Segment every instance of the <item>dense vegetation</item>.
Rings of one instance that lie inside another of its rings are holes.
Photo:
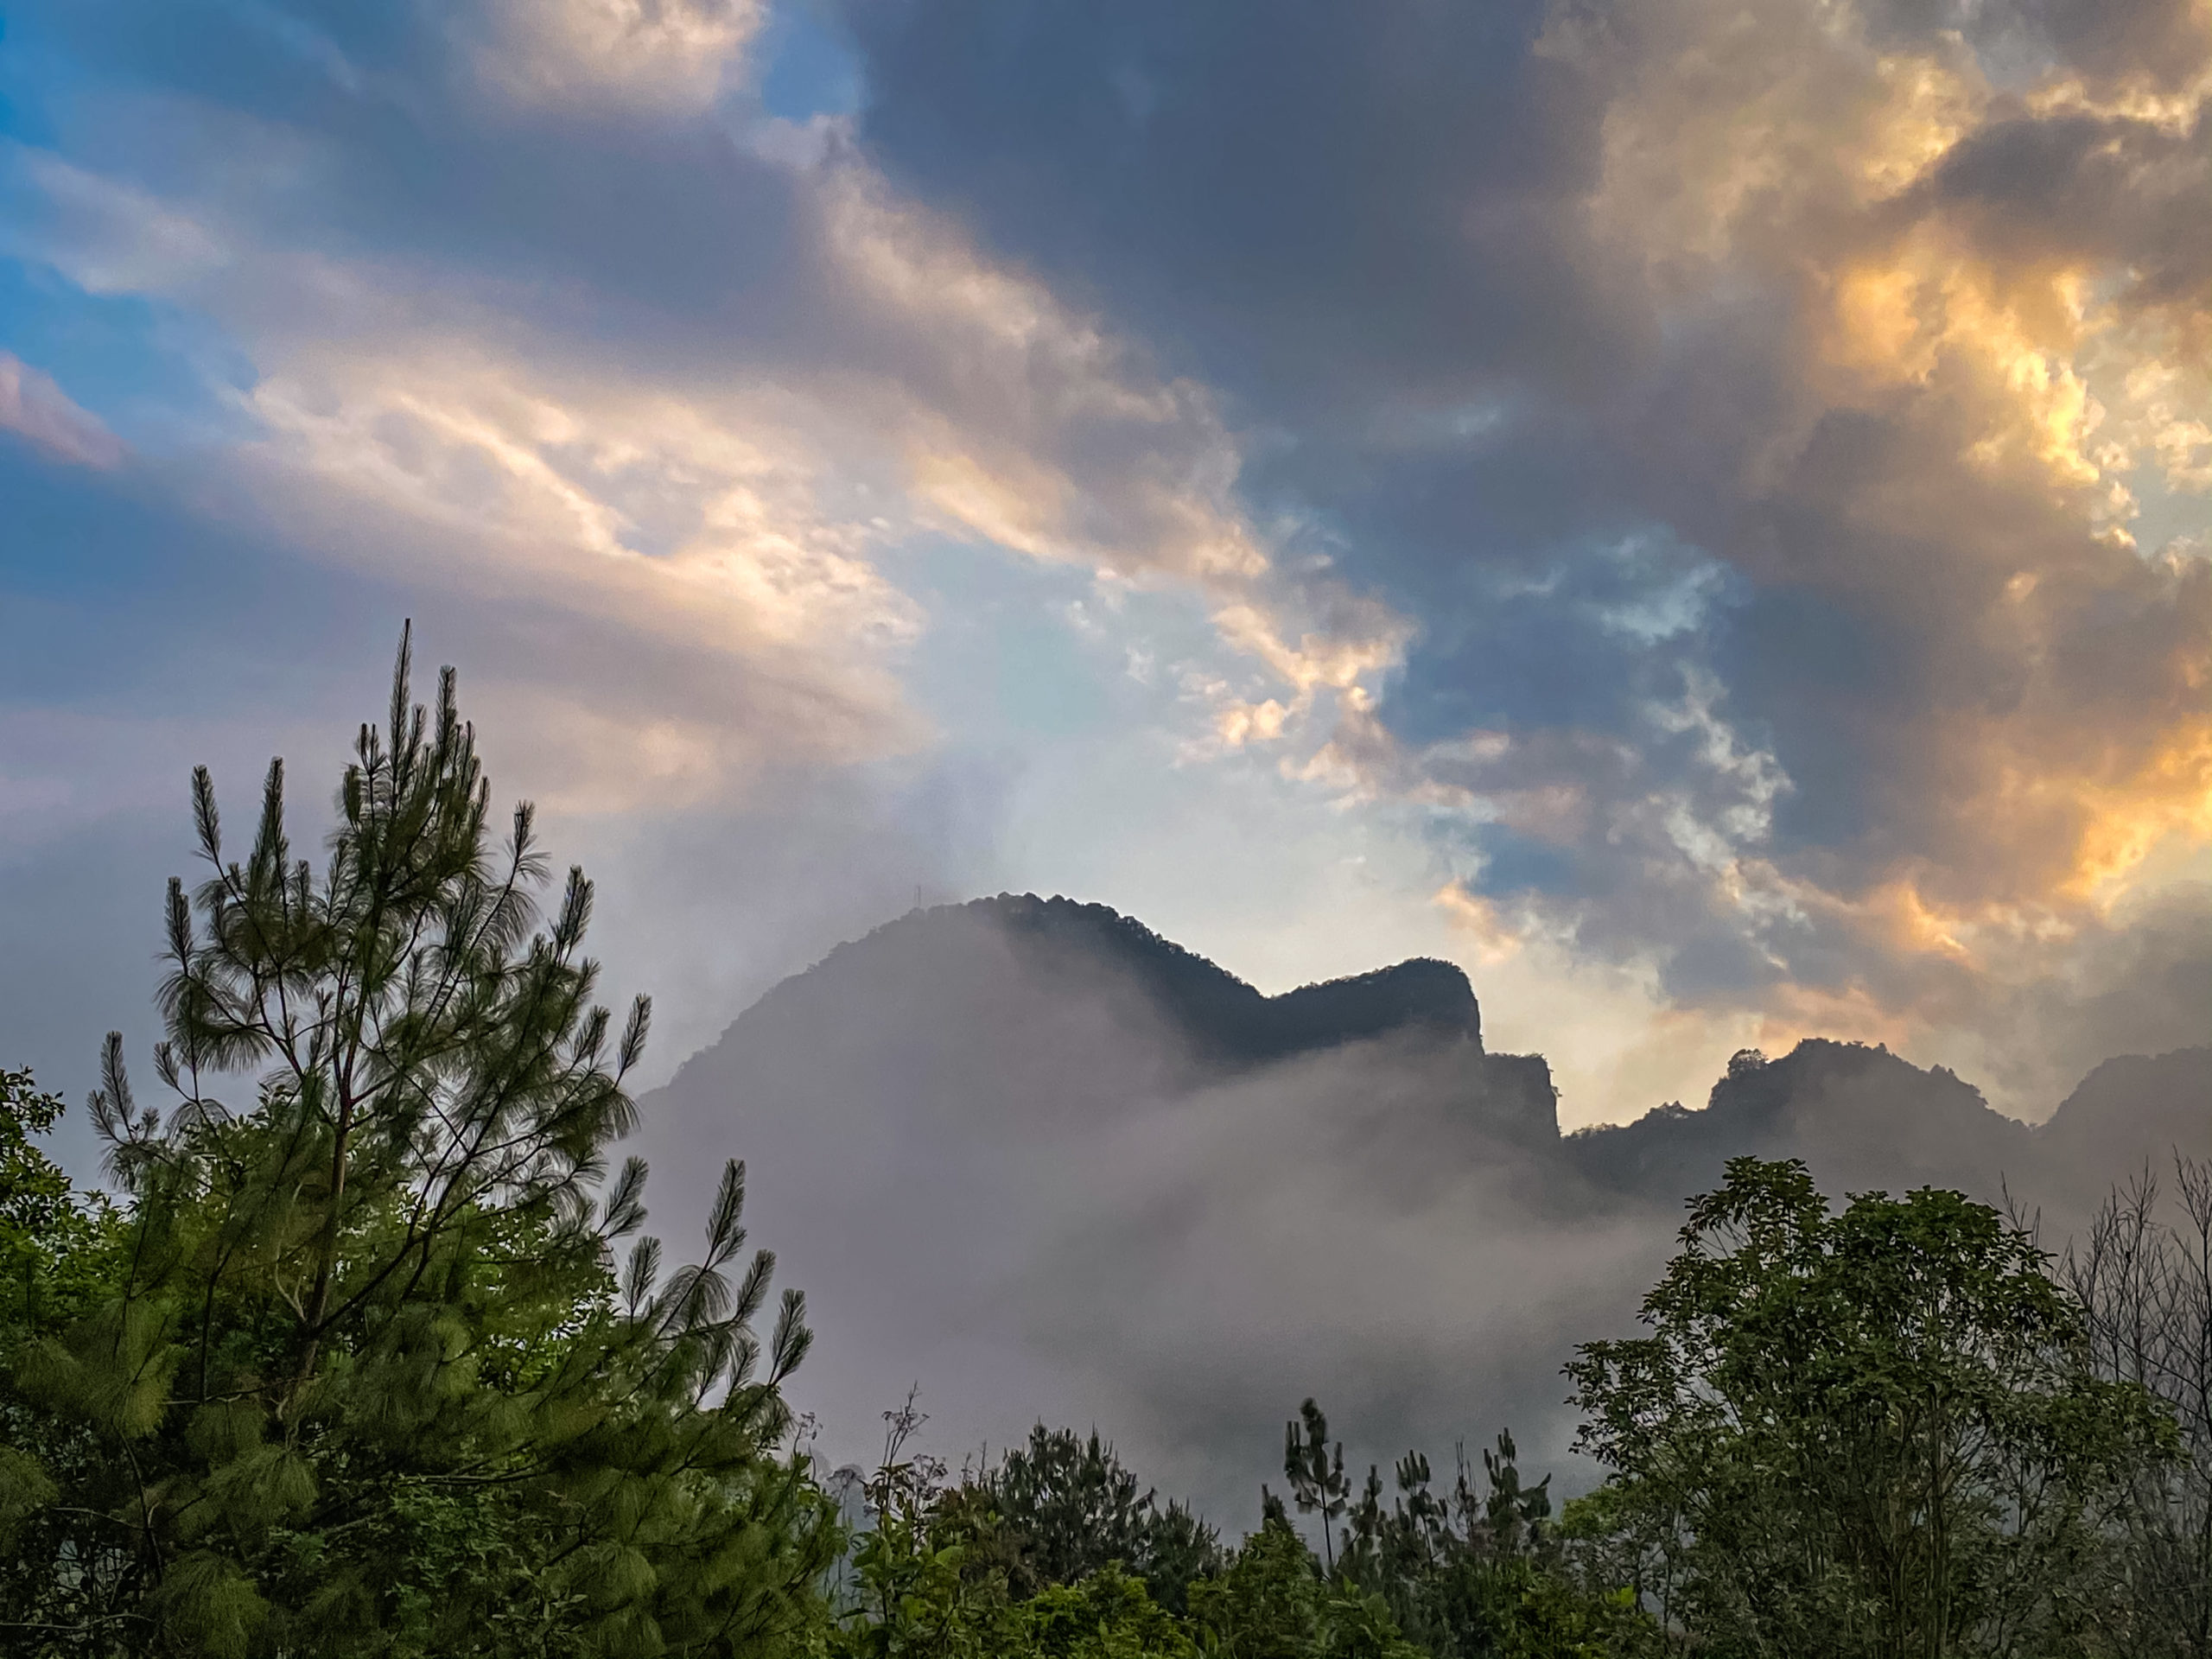
[[[249,849],[232,855],[205,772],[192,786],[204,880],[168,892],[160,1109],[138,1106],[114,1038],[88,1109],[108,1147],[109,1193],[80,1192],[37,1145],[62,1109],[27,1072],[0,1072],[0,1649],[34,1656],[1000,1656],[1336,1659],[1662,1654],[1891,1656],[2212,1655],[2212,1172],[2183,1160],[2177,1226],[2147,1180],[2125,1192],[2057,1263],[2006,1217],[1945,1191],[1827,1204],[1802,1166],[1742,1160],[1692,1208],[1678,1255],[1645,1304],[1646,1337],[1586,1344],[1567,1369],[1605,1484],[1554,1513],[1548,1480],[1524,1481],[1510,1434],[1441,1478],[1419,1452],[1356,1480],[1313,1401],[1286,1428],[1283,1492],[1262,1490],[1260,1529],[1236,1542],[1141,1484],[1101,1439],[1042,1427],[994,1465],[952,1472],[917,1448],[914,1402],[894,1413],[874,1473],[822,1470],[782,1395],[809,1342],[802,1299],[772,1296],[772,1256],[745,1253],[743,1166],[728,1166],[696,1262],[671,1270],[643,1227],[644,1166],[610,1160],[634,1113],[623,1087],[647,1032],[642,1001],[617,1027],[582,950],[593,890],[572,870],[551,908],[526,806],[501,836],[448,672],[431,710],[411,706],[404,645],[387,722],[360,731],[321,870],[291,855],[281,766],[271,769]]]

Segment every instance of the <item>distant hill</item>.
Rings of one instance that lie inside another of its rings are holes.
[[[1812,1039],[1780,1058],[1741,1055],[1713,1088],[1703,1110],[1664,1105],[1628,1125],[1588,1130],[1570,1138],[1567,1147],[1581,1167],[1605,1184],[1662,1194],[1686,1195],[1714,1185],[1728,1157],[1803,1157],[1824,1179],[1839,1189],[1931,1185],[1980,1188],[2003,1170],[2018,1172],[2030,1158],[2031,1135],[2026,1125],[1990,1109],[1979,1091],[1943,1067],[1923,1071],[1883,1048]]]
[[[2118,1157],[2164,1166],[2173,1148],[2198,1157],[2212,1157],[2212,1047],[2192,1047],[2158,1056],[2128,1055],[2106,1060],[2090,1073],[2034,1135],[2048,1166],[2090,1173],[2110,1168]]]
[[[1943,1066],[1923,1071],[1881,1047],[1809,1039],[1777,1060],[1743,1054],[1714,1085],[1702,1111],[1667,1104],[1626,1125],[1591,1129],[1568,1138],[1566,1150],[1583,1171],[1604,1185],[1655,1196],[1688,1195],[1716,1185],[1728,1157],[1802,1157],[1831,1191],[1946,1185],[1996,1200],[2006,1188],[2073,1216],[2094,1205],[2118,1181],[2145,1165],[2169,1168],[2174,1150],[2212,1155],[2212,1046],[2106,1061],[2043,1126],[2034,1128],[1991,1109],[1978,1090]]]

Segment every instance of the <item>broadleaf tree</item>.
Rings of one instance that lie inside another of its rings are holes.
[[[1568,1368],[1586,1415],[1580,1445],[1612,1472],[1606,1488],[1569,1512],[1585,1541],[1637,1581],[1679,1641],[1703,1650],[1815,1656],[2057,1654],[2100,1650],[2088,1600],[2097,1591],[2095,1564],[2135,1473],[2176,1454],[2172,1421],[2145,1389],[2097,1375],[2089,1363],[2079,1303],[2052,1279],[2034,1239],[1989,1207],[1947,1191],[1860,1195],[1834,1212],[1801,1163],[1733,1160],[1722,1188],[1693,1200],[1681,1249],[1643,1306],[1649,1337],[1584,1344]]]

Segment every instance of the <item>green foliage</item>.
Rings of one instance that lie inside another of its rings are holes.
[[[1183,1510],[1160,1510],[1100,1440],[1043,1429],[984,1478],[947,1486],[942,1463],[907,1449],[923,1419],[912,1402],[893,1414],[879,1470],[860,1487],[868,1522],[855,1541],[842,1616],[827,1647],[833,1659],[895,1659],[895,1656],[1205,1654],[1238,1659],[1456,1659],[1491,1655],[1568,1659],[1645,1651],[1650,1628],[1626,1592],[1584,1590],[1549,1528],[1548,1482],[1522,1483],[1510,1434],[1483,1456],[1481,1489],[1464,1453],[1450,1493],[1432,1494],[1427,1459],[1411,1452],[1399,1464],[1400,1496],[1386,1509],[1373,1471],[1363,1497],[1338,1515],[1344,1545],[1332,1569],[1294,1529],[1281,1503],[1232,1556],[1211,1542],[1204,1567],[1176,1580],[1184,1605],[1170,1605],[1120,1558],[1124,1548],[1143,1555],[1148,1526]],[[1335,1484],[1342,1481],[1342,1452],[1327,1442],[1326,1419],[1310,1401],[1295,1425],[1296,1447]],[[1058,1553],[1035,1548],[1036,1517],[1065,1529]]]
[[[1192,1586],[1192,1616],[1210,1634],[1209,1650],[1224,1659],[1290,1659],[1319,1651],[1323,1583],[1310,1549],[1286,1522],[1271,1516],[1243,1546],[1226,1571],[1217,1578]]]
[[[910,1397],[904,1409],[888,1414],[885,1450],[877,1471],[863,1488],[868,1522],[851,1554],[848,1604],[825,1645],[831,1659],[1198,1659],[1185,1622],[1154,1600],[1144,1583],[1112,1558],[1052,1582],[1037,1578],[1039,1554],[1029,1535],[1017,1534],[993,1500],[993,1487],[1010,1464],[1022,1511],[1074,1524],[1080,1502],[1101,1503],[1107,1524],[1124,1523],[1122,1541],[1141,1535],[1149,1510],[1126,1472],[1094,1436],[1087,1447],[1067,1433],[1038,1430],[1028,1451],[1008,1459],[990,1479],[946,1488],[941,1462],[906,1449],[923,1419]],[[1073,1535],[1058,1541],[1079,1548]]]
[[[1301,1403],[1300,1417],[1286,1423],[1284,1469],[1293,1501],[1300,1514],[1318,1514],[1321,1522],[1325,1567],[1334,1571],[1334,1528],[1346,1513],[1350,1500],[1350,1486],[1344,1472],[1341,1442],[1331,1448],[1325,1416],[1311,1396]]]
[[[0,1510],[18,1517],[3,1621],[41,1654],[700,1655],[797,1651],[810,1638],[834,1530],[825,1501],[794,1455],[779,1385],[808,1346],[802,1300],[789,1291],[764,1342],[773,1258],[742,1255],[743,1166],[727,1170],[698,1263],[664,1276],[656,1241],[639,1241],[618,1273],[613,1246],[643,1224],[641,1161],[607,1180],[606,1150],[634,1116],[622,1083],[646,1035],[642,1000],[620,1033],[592,1000],[597,968],[581,953],[592,889],[574,870],[551,917],[537,919],[544,871],[525,805],[502,847],[490,833],[489,791],[446,674],[434,714],[410,705],[404,643],[385,733],[362,728],[321,875],[289,852],[281,765],[271,767],[249,855],[229,860],[207,773],[194,774],[192,809],[209,875],[193,894],[171,882],[159,1075],[177,1100],[167,1116],[137,1105],[113,1036],[91,1107],[129,1205],[109,1247],[79,1250],[99,1280],[74,1317],[11,1344],[1,1397],[16,1453],[0,1471]],[[218,1098],[220,1077],[252,1073],[250,1104]]]
[[[1569,1369],[1586,1416],[1580,1445],[1614,1471],[1604,1503],[1576,1517],[1677,1631],[1716,1651],[1818,1656],[2059,1653],[2088,1646],[2081,1603],[2109,1510],[2129,1471],[2172,1455],[2171,1427],[2142,1389],[2096,1378],[2086,1366],[2079,1306],[2049,1279],[2033,1241],[1988,1208],[1948,1192],[1862,1195],[1833,1215],[1801,1164],[1732,1160],[1724,1188],[1693,1201],[1681,1249],[1643,1306],[1649,1338],[1586,1344]]]
[[[31,1141],[51,1131],[64,1109],[59,1096],[37,1090],[31,1071],[0,1070],[0,1238],[12,1252],[50,1230],[71,1209],[71,1182]]]
[[[99,1196],[81,1194],[35,1141],[51,1131],[64,1110],[59,1097],[39,1090],[30,1072],[0,1071],[0,1376],[39,1338],[65,1327],[92,1303],[114,1267],[115,1217]],[[74,1601],[73,1584],[55,1575],[54,1565],[67,1529],[58,1522],[56,1509],[66,1486],[104,1461],[101,1448],[84,1429],[55,1425],[7,1388],[0,1387],[0,1610],[64,1611]]]
[[[1252,1535],[1222,1575],[1191,1586],[1192,1618],[1203,1634],[1205,1650],[1225,1659],[1419,1659],[1421,1650],[1403,1640],[1383,1599],[1355,1585],[1325,1577],[1308,1546],[1282,1519],[1270,1518]]]
[[[1142,1581],[1109,1565],[1071,1585],[1054,1585],[1020,1606],[1018,1626],[1022,1651],[1041,1659],[1198,1659],[1198,1650],[1182,1620],[1154,1602]]]
[[[1495,1447],[1482,1451],[1479,1484],[1463,1446],[1456,1449],[1454,1478],[1448,1492],[1433,1492],[1428,1459],[1410,1451],[1395,1465],[1396,1494],[1386,1510],[1379,1471],[1370,1467],[1361,1497],[1349,1510],[1339,1573],[1342,1580],[1378,1596],[1409,1638],[1442,1659],[1502,1655],[1581,1659],[1582,1656],[1643,1651],[1652,1633],[1622,1580],[1606,1576],[1602,1564],[1571,1555],[1552,1521],[1548,1478],[1524,1485],[1510,1433],[1500,1432]]]
[[[0,1343],[43,1328],[76,1310],[96,1281],[95,1249],[109,1221],[107,1206],[98,1196],[79,1194],[67,1177],[35,1141],[51,1132],[65,1109],[59,1096],[38,1090],[31,1071],[0,1070]]]
[[[845,1597],[825,1643],[831,1659],[962,1659],[1002,1651],[1013,1637],[1005,1571],[988,1557],[998,1524],[995,1514],[955,1494],[948,1505],[941,1461],[906,1449],[925,1419],[911,1395],[899,1411],[886,1413],[887,1437],[879,1467],[862,1489],[868,1518],[844,1566]]]
[[[1019,1599],[1046,1586],[1067,1586],[1117,1563],[1143,1580],[1155,1602],[1180,1611],[1190,1581],[1217,1567],[1222,1554],[1215,1532],[1179,1503],[1161,1506],[1154,1490],[1139,1491],[1139,1483],[1094,1429],[1087,1438],[1035,1425],[1027,1446],[1009,1452],[980,1482],[981,1491],[1002,1522],[1010,1587]]]

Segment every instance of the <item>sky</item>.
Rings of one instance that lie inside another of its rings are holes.
[[[1270,990],[1425,953],[1468,968],[1492,1047],[1549,1055],[1570,1127],[1702,1096],[1732,1051],[1828,1034],[1953,1066],[2016,1115],[2042,1117],[2097,1059],[2212,1036],[2212,0],[1492,0],[1482,4],[987,3],[985,0],[9,0],[0,30],[0,1051],[76,1096],[111,1026],[149,1047],[162,881],[190,868],[187,777],[204,761],[236,820],[282,753],[306,836],[411,618],[421,660],[454,664],[501,796],[537,800],[548,846],[594,874],[609,991],[654,994],[661,1077],[777,979],[915,903],[1023,889],[1112,904]]]

